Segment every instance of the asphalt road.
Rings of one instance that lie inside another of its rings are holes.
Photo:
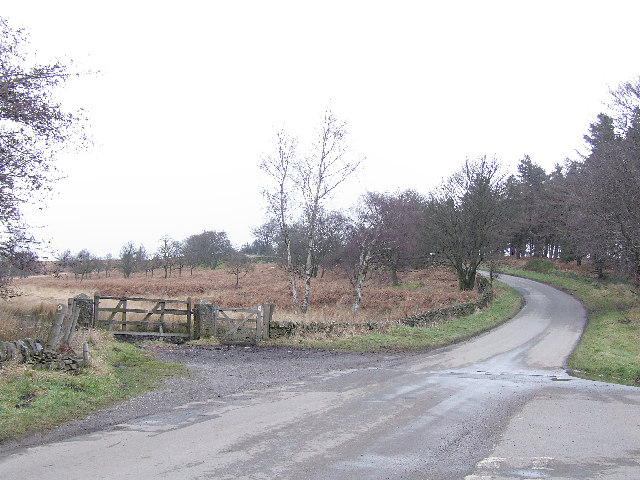
[[[112,429],[22,450],[0,459],[0,478],[20,479],[27,478],[103,479],[149,478],[188,479],[407,479],[640,478],[640,389],[579,380],[565,374],[565,360],[577,342],[585,324],[585,311],[572,297],[536,282],[504,276],[502,280],[521,290],[528,302],[518,316],[497,329],[465,343],[426,354],[390,359],[372,366],[324,374],[268,390],[262,390],[180,406],[169,412],[140,418]]]

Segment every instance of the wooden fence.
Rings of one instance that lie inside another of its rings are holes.
[[[96,294],[94,298],[93,327],[104,327],[113,334],[120,335],[171,337],[194,338],[194,331],[192,317],[192,299],[187,297],[186,301],[180,300],[153,299],[133,297],[100,296]],[[104,300],[113,305],[108,306],[104,305]]]

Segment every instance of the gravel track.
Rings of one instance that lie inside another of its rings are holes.
[[[162,413],[184,404],[203,401],[213,398],[224,398],[244,392],[268,389],[308,379],[328,372],[361,368],[388,362],[401,355],[364,354],[274,346],[263,346],[223,345],[219,346],[175,345],[160,343],[140,347],[152,352],[159,360],[180,362],[187,368],[189,375],[171,377],[166,380],[163,387],[99,410],[81,419],[72,421],[47,432],[33,434],[19,440],[0,443],[0,458],[19,449],[67,439],[79,435],[112,428],[118,425],[144,416]]]

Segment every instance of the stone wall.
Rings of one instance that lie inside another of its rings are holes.
[[[269,324],[269,338],[289,337],[298,332],[311,333],[326,333],[353,328],[354,326],[363,327],[369,330],[376,330],[379,324],[376,322],[368,322],[364,324],[351,324],[343,322],[329,322],[325,323],[321,322],[304,322],[276,321],[272,320]]]
[[[427,327],[452,318],[457,318],[473,314],[477,310],[487,307],[491,302],[493,298],[493,291],[489,282],[483,277],[479,277],[477,284],[479,297],[476,301],[452,306],[421,313],[400,319],[399,322],[405,325],[412,326]]]
[[[57,351],[45,348],[45,343],[40,340],[31,338],[24,339],[8,342],[0,341],[0,365],[13,360],[21,363],[42,366],[48,369],[55,370],[78,371],[83,365],[83,360],[72,355],[61,353]]]

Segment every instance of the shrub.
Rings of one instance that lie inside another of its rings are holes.
[[[532,258],[527,261],[524,267],[525,270],[540,273],[548,273],[557,269],[555,265],[552,261],[542,258]]]

